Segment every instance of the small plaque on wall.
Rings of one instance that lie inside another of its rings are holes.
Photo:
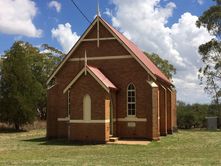
[[[136,123],[134,122],[128,122],[127,126],[128,124],[128,127],[136,127]]]

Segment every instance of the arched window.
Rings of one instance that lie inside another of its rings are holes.
[[[130,83],[127,88],[127,112],[128,116],[135,116],[136,114],[136,91],[135,86],[131,83]]]
[[[87,121],[91,120],[91,99],[89,95],[87,94],[86,94],[83,99],[83,120]]]

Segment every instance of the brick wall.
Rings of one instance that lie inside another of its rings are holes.
[[[159,113],[158,108],[159,110],[158,103],[158,99],[159,101],[158,94],[158,87],[152,87],[152,130],[151,137],[148,138],[152,138],[154,140],[159,140],[159,131],[158,127],[159,129],[158,122],[158,111]]]
[[[55,104],[53,103],[57,103],[57,98],[53,97],[57,95],[57,86],[55,86],[53,87],[47,91],[47,138],[56,138],[57,136],[57,109]]]
[[[118,128],[118,137],[123,138],[148,138],[148,130],[146,130],[150,128],[147,128],[147,122],[126,122],[120,121],[118,122],[117,123],[119,127]],[[132,127],[128,126],[128,123],[135,123],[135,127]]]
[[[170,89],[167,89],[167,132],[168,134],[172,134],[173,133],[172,114],[173,116],[172,109],[172,94]]]
[[[106,137],[105,132],[108,132],[105,124],[100,124],[92,123],[94,124],[88,123],[71,123],[70,126],[70,140],[73,141],[77,141],[94,142],[107,142],[109,137]]]
[[[114,135],[120,136],[124,135],[130,137],[145,137],[152,138],[158,137],[158,125],[155,125],[155,120],[157,120],[157,113],[153,112],[152,107],[158,107],[156,96],[152,101],[152,98],[157,92],[149,86],[146,81],[150,77],[140,64],[135,59],[131,58],[132,59],[102,60],[93,61],[88,59],[88,65],[94,66],[100,69],[103,74],[118,88],[118,91],[111,96],[90,76],[80,78],[71,89],[71,119],[83,119],[83,109],[82,105],[84,94],[90,94],[92,101],[92,119],[101,119],[105,117],[104,108],[104,99],[112,100],[113,104],[113,117],[114,119],[127,117],[127,85],[132,82],[136,88],[136,118],[146,118],[148,122],[136,122],[136,127],[132,129],[127,127],[127,122],[114,122]],[[67,126],[65,122],[57,123],[55,118],[63,118],[67,116],[67,94],[63,94],[63,90],[69,83],[79,72],[84,66],[84,61],[67,61],[62,67],[56,75],[56,81],[57,83],[56,88],[52,89],[49,95],[48,114],[50,114],[48,118],[48,131],[49,135],[57,135],[58,137],[66,135],[62,132],[67,132]],[[106,41],[100,41],[100,46],[98,49],[96,41],[82,42],[79,46],[73,53],[70,58],[84,58],[85,50],[87,51],[87,57],[93,57],[110,56],[129,55],[128,51],[116,40],[110,40]],[[100,37],[112,37],[112,36],[100,23]],[[87,38],[96,38],[96,25],[87,36]],[[74,126],[79,127],[79,125],[85,126],[87,130],[92,129],[84,124],[70,124],[71,132]],[[99,128],[106,128],[100,124],[94,124],[91,126],[99,126]],[[74,138],[73,131],[69,138]],[[102,132],[100,138],[105,137]],[[172,107],[169,103],[167,107],[168,108]],[[156,119],[152,118],[156,116]]]
[[[172,92],[172,112],[173,116],[172,114],[173,131],[176,131],[177,129],[177,117],[176,102],[176,92],[174,89]]]
[[[83,99],[86,94],[90,95],[91,101],[91,120],[106,120],[110,118],[110,108],[108,108],[108,101],[110,100],[110,96],[97,81],[88,73],[86,74],[88,75],[82,75],[75,83],[70,90],[71,101],[70,118],[72,120],[83,120]],[[95,141],[102,142],[106,142],[109,138],[109,129],[110,131],[109,123],[71,123],[70,126],[70,140],[78,141],[82,140],[83,141],[89,141],[93,142]]]
[[[160,85],[159,84],[160,97],[159,101],[160,99],[160,135],[162,136],[166,136],[167,134],[167,95],[166,88],[164,86]]]

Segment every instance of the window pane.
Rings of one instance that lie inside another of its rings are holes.
[[[135,91],[132,91],[131,94],[133,96],[135,96]]]
[[[131,101],[134,102],[135,102],[135,97],[131,98]]]
[[[128,86],[127,93],[127,100],[128,104],[127,102],[128,115],[135,115],[136,113],[136,93],[135,88],[133,84],[131,84]]]
[[[131,106],[134,111],[135,109],[135,104],[132,104]]]
[[[130,90],[134,89],[134,87],[131,83],[128,88]]]
[[[135,115],[135,110],[131,110],[131,115]]]
[[[132,110],[128,109],[128,115],[131,115],[131,111]]]

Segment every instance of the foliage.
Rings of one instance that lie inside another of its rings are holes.
[[[213,102],[214,103],[218,105],[220,104],[221,96],[221,43],[220,39],[221,35],[221,1],[219,0],[214,0],[216,3],[216,5],[210,7],[209,9],[204,12],[202,16],[201,15],[195,24],[199,27],[203,26],[203,27],[207,28],[208,32],[209,32],[217,37],[206,43],[201,45],[199,48],[199,53],[200,53],[202,57],[202,61],[204,62],[204,66],[199,69],[199,73],[200,73],[199,77],[203,83],[203,79],[204,77],[206,81],[205,84],[205,90],[212,96]],[[221,108],[219,108],[220,110],[220,117],[221,115]]]
[[[0,147],[1,151],[0,160],[0,165],[20,165],[24,166],[41,165],[100,165],[110,166],[117,165],[125,166],[132,165],[137,166],[146,165],[155,166],[192,165],[202,165],[206,166],[213,165],[221,165],[220,155],[221,153],[221,132],[215,132],[192,130],[179,130],[179,132],[165,137],[161,137],[161,140],[157,142],[150,142],[147,146],[143,145],[113,145],[109,144],[105,145],[85,145],[81,146],[72,142],[63,140],[47,140],[45,137],[46,134],[44,130],[34,130],[29,132],[13,133],[0,133]]]
[[[207,10],[203,13],[203,15],[199,17],[196,23],[197,26],[200,27],[202,26],[207,28],[208,31],[212,34],[216,36],[221,36],[221,1],[219,0],[213,0],[216,1],[216,5],[212,6]]]
[[[1,105],[1,110],[0,117],[2,121],[7,122],[11,124],[14,124],[16,129],[18,130],[22,124],[29,123],[33,121],[35,117],[35,112],[32,110],[36,109],[36,103],[39,99],[41,95],[42,89],[41,85],[36,80],[32,73],[31,67],[28,62],[29,62],[29,53],[25,49],[25,45],[21,42],[15,42],[9,51],[6,52],[2,67],[1,84],[0,88],[2,94]],[[35,50],[30,50],[33,51]]]
[[[199,48],[199,52],[202,56],[202,61],[204,62],[204,66],[200,68],[199,72],[201,73],[200,78],[202,82],[204,77],[206,80],[205,85],[205,90],[212,96],[213,100],[214,103],[218,104],[220,103],[221,95],[221,51],[221,42],[219,42],[213,39],[205,44],[202,44]]]
[[[176,74],[176,71],[175,67],[171,64],[170,64],[168,60],[163,59],[158,55],[154,53],[150,54],[149,54],[145,52],[144,52],[147,57],[163,72],[168,78],[172,78],[173,75]]]
[[[47,87],[46,82],[49,76],[57,65],[61,61],[64,56],[64,54],[60,51],[54,48],[47,45],[48,44],[43,44],[42,47],[43,50],[41,52],[40,50],[36,48],[38,51],[34,54],[32,54],[31,59],[32,73],[33,71],[34,76],[38,82],[42,85],[43,91],[42,90],[42,95],[38,102],[38,106],[37,110],[39,115],[41,118],[41,119],[45,119],[46,117],[46,104],[47,98],[46,100],[47,94]],[[31,49],[33,46],[29,45]]]
[[[217,116],[219,115],[219,111],[217,109],[216,105],[198,104],[192,104],[192,105],[184,103],[185,102],[178,101],[177,104],[177,122],[178,128],[183,129],[198,128],[202,128],[206,127],[205,124],[206,119],[204,119],[208,116]]]
[[[1,94],[0,103],[1,101],[0,119],[1,121],[11,123],[9,124],[14,124],[17,129],[22,125],[27,123],[31,123],[34,119],[37,114],[44,119],[46,116],[46,96],[47,90],[46,81],[49,75],[57,64],[61,61],[61,57],[63,54],[57,50],[47,45],[42,46],[43,50],[32,46],[31,44],[22,41],[18,41],[13,44],[10,50],[5,52],[5,54],[2,59],[1,72],[0,88]],[[55,52],[57,56],[53,56]]]

